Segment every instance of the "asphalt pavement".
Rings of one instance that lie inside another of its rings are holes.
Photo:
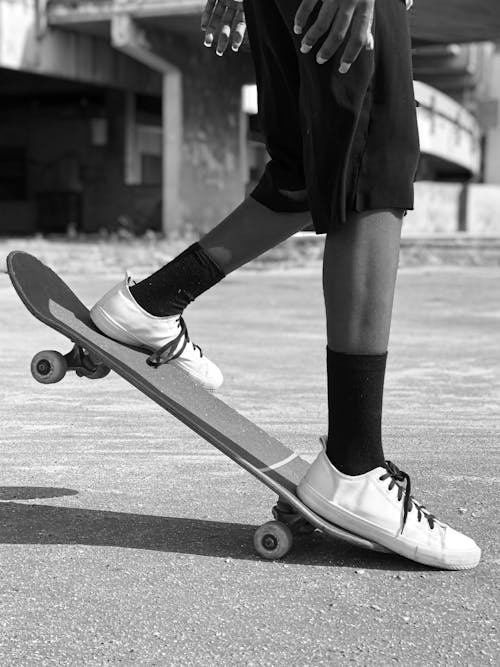
[[[0,435],[0,665],[253,665],[257,666],[382,665],[490,665],[499,663],[497,625],[498,593],[498,444],[500,432],[500,267],[403,268],[399,274],[384,398],[384,437],[386,456],[411,475],[414,494],[434,514],[473,537],[483,549],[483,559],[475,571],[442,572],[393,556],[367,552],[318,535],[297,541],[292,552],[281,562],[262,561],[252,550],[253,530],[270,518],[274,494],[114,374],[96,382],[71,376],[55,386],[38,385],[29,374],[30,359],[39,349],[70,349],[67,341],[33,319],[16,296],[5,273],[0,275],[1,430]],[[219,396],[307,458],[313,459],[326,426],[325,334],[319,262],[304,269],[244,271],[230,276],[185,311],[191,336],[223,369],[226,381]],[[89,306],[121,276],[110,273],[93,274],[90,266],[64,276]]]

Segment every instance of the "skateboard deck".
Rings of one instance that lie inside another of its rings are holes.
[[[19,250],[9,253],[7,260],[8,271],[15,290],[26,307],[37,319],[65,336],[76,344],[73,352],[66,356],[73,368],[84,350],[98,370],[94,377],[104,377],[108,368],[115,372],[275,492],[283,503],[287,503],[312,526],[326,534],[366,549],[387,552],[385,548],[327,522],[305,506],[296,495],[296,486],[307,470],[309,464],[290,449],[208,391],[199,386],[180,369],[168,363],[155,368],[145,363],[151,351],[123,345],[101,334],[91,321],[88,309],[58,275],[34,256]],[[275,543],[284,537],[281,532],[269,531],[261,530],[260,539],[267,540],[269,555],[257,547],[262,556],[273,558]],[[38,367],[44,372],[43,363]]]

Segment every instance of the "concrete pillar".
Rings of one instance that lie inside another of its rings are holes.
[[[180,199],[180,178],[182,154],[183,114],[182,78],[181,71],[165,59],[161,52],[161,40],[155,32],[142,29],[128,13],[118,13],[112,16],[111,37],[113,46],[117,49],[161,74],[162,78],[163,128],[162,177],[162,229],[165,234],[173,233],[182,225]]]
[[[135,93],[132,91],[127,91],[125,95],[124,122],[124,180],[126,185],[136,185],[140,184],[140,170],[137,140],[136,113],[136,104]]]
[[[163,75],[162,99],[163,134],[162,175],[162,230],[166,235],[179,230],[182,224],[182,214],[180,200],[180,184],[182,161],[183,123],[183,97],[181,72],[174,68],[170,68]]]

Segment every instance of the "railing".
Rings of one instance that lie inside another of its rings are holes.
[[[79,1],[71,0],[50,0],[48,7],[51,22],[57,22],[58,18],[64,19],[69,13],[76,19],[78,15],[89,17],[97,16],[102,17],[108,17],[116,13],[125,11],[138,18],[143,17],[176,15],[180,14],[201,13],[205,5],[204,0],[83,0]]]
[[[432,87],[420,82],[415,82],[415,96],[420,105],[417,112],[419,128],[421,151],[429,155],[438,157],[467,170],[474,176],[479,174],[481,166],[481,130],[478,121],[465,108],[443,93]]]

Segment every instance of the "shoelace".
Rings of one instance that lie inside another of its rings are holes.
[[[395,464],[390,461],[385,461],[385,466],[388,472],[379,477],[380,482],[390,478],[389,489],[390,491],[396,484],[398,488],[398,501],[400,501],[404,495],[403,507],[404,511],[403,518],[403,525],[401,529],[401,533],[403,532],[409,512],[415,507],[418,513],[417,517],[420,522],[423,516],[428,522],[431,529],[434,529],[435,521],[437,521],[436,517],[426,510],[424,506],[418,503],[411,495],[411,485],[410,476],[405,472],[400,470]]]
[[[147,364],[156,368],[171,361],[176,359],[181,356],[186,347],[189,342],[199,351],[200,357],[204,357],[201,348],[197,345],[191,342],[187,329],[187,327],[182,317],[179,317],[178,323],[180,327],[180,331],[176,338],[169,342],[165,345],[151,354],[147,360]],[[181,344],[178,350],[177,351],[178,344]]]

